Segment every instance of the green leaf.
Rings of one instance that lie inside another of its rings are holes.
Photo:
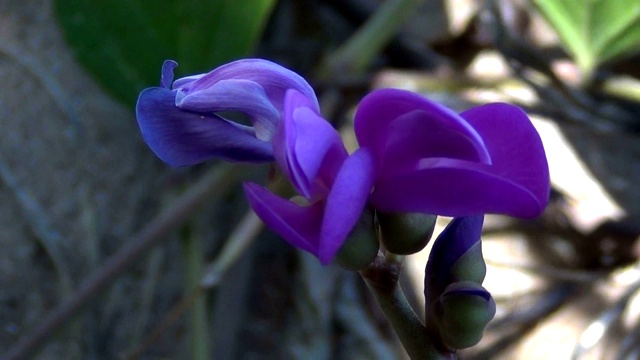
[[[129,105],[133,104],[142,89],[159,84],[160,70],[163,59],[174,59],[179,63],[178,74],[183,75],[206,72],[221,64],[237,58],[248,56],[261,35],[267,19],[277,0],[55,0],[55,12],[68,42],[78,59],[109,93]]]
[[[594,68],[605,61],[637,51],[640,44],[640,1],[636,0],[534,0],[541,12],[555,29],[567,49],[572,55],[586,76],[590,75]]]

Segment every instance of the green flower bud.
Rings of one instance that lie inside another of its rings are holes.
[[[374,260],[378,253],[379,249],[379,244],[373,224],[373,214],[370,210],[365,209],[360,219],[350,234],[347,238],[336,256],[336,260],[338,264],[347,269],[356,271],[365,268]]]
[[[473,245],[462,255],[457,259],[450,269],[450,278],[455,279],[455,281],[468,281],[473,282],[479,285],[482,284],[486,274],[486,264],[483,258],[482,249],[482,245],[480,240]]]
[[[406,255],[417,253],[423,249],[428,243],[433,233],[437,217],[436,215],[417,213],[387,213],[377,212],[377,217],[382,237],[382,241],[386,249],[390,252],[395,254]]]
[[[444,343],[454,349],[464,349],[475,345],[481,340],[485,328],[496,312],[496,304],[490,294],[481,286],[475,283],[464,281],[450,284],[436,302],[432,311],[432,315]]]

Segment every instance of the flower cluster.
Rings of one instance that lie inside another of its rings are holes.
[[[549,192],[549,176],[547,163],[541,140],[526,114],[516,106],[498,103],[476,107],[459,114],[416,93],[395,89],[376,90],[364,97],[357,107],[354,123],[359,149],[349,155],[336,130],[321,115],[316,97],[310,85],[294,72],[266,60],[246,59],[225,65],[205,74],[178,79],[171,84],[176,63],[168,60],[163,66],[161,86],[142,91],[137,106],[137,117],[145,141],[162,160],[173,166],[187,166],[214,157],[235,161],[258,162],[274,160],[300,196],[286,200],[257,184],[245,183],[245,192],[251,206],[266,225],[291,244],[315,255],[324,265],[334,259],[363,215],[372,212],[391,214],[415,213],[459,217],[472,217],[493,213],[529,218],[538,216],[546,206]],[[243,125],[228,118],[229,113],[241,114],[252,126]],[[464,243],[460,249],[469,250]]]

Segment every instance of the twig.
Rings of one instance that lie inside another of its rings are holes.
[[[249,210],[234,229],[226,240],[223,248],[217,256],[215,260],[208,265],[204,275],[200,281],[198,286],[194,288],[171,309],[149,335],[144,338],[141,343],[125,356],[126,359],[135,359],[145,352],[162,334],[172,327],[189,308],[195,303],[198,298],[208,290],[218,285],[224,274],[239,258],[258,235],[263,228],[263,224],[253,211]]]
[[[2,40],[0,43],[0,53],[10,58],[34,76],[41,84],[52,98],[57,106],[65,115],[72,126],[75,140],[81,140],[82,125],[76,112],[68,96],[58,81],[46,70],[42,63],[38,62],[34,57]]]
[[[60,282],[60,295],[63,300],[71,294],[73,287],[69,269],[60,250],[60,246],[64,241],[61,235],[53,229],[49,222],[46,212],[38,202],[20,186],[20,184],[6,164],[0,159],[0,178],[11,191],[15,197],[23,213],[24,218],[36,236],[36,238],[51,260]]]
[[[158,325],[154,329],[136,348],[123,357],[128,360],[138,359],[151,345],[157,341],[157,339],[176,323],[180,318],[194,303],[205,289],[199,287],[191,290],[189,294],[183,298],[169,311]]]
[[[237,260],[253,242],[264,226],[262,222],[253,211],[249,210],[244,216],[229,236],[222,250],[215,260],[206,267],[205,274],[200,282],[200,286],[204,288],[211,288],[217,285],[228,268],[236,262]]]
[[[84,306],[95,297],[150,249],[157,245],[166,238],[167,234],[181,225],[202,206],[210,201],[211,196],[224,192],[227,187],[235,181],[238,171],[237,166],[225,164],[221,164],[202,178],[172,205],[134,236],[129,245],[111,257],[101,269],[85,281],[72,295],[68,300],[60,304],[45,317],[30,334],[20,339],[5,355],[2,359],[7,360],[25,359],[32,354],[50,338],[52,334],[62,326]]]

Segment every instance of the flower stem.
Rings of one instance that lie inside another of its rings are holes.
[[[367,286],[374,296],[409,356],[413,360],[445,360],[456,359],[455,353],[445,350],[442,346],[438,346],[439,342],[438,337],[430,333],[419,318],[408,302],[398,282],[400,271],[402,267],[402,263],[385,261],[384,257],[379,255],[377,259],[367,268],[360,272]]]

